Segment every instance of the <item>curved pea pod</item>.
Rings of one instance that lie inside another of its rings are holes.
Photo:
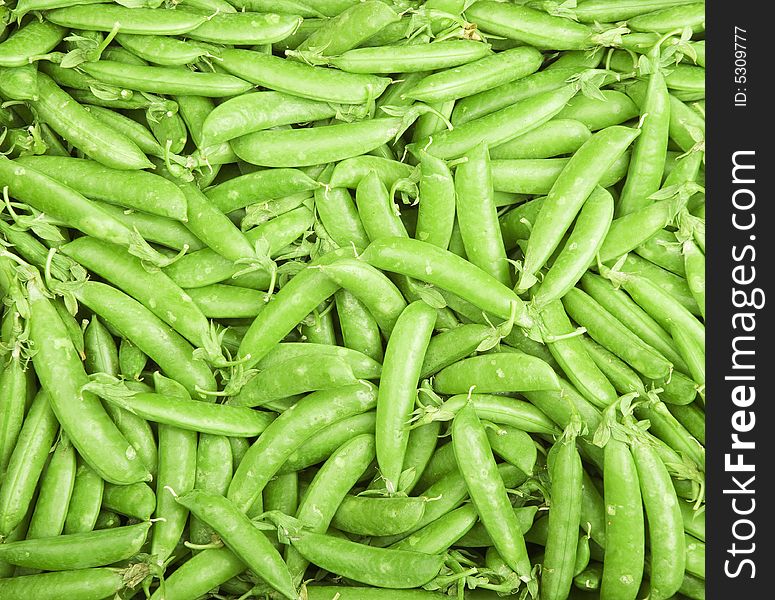
[[[581,72],[583,68],[572,67],[568,68],[546,69],[486,91],[482,92],[457,100],[450,119],[456,128],[470,121],[507,107],[512,104],[533,96],[561,88],[567,85],[569,78]]]
[[[127,255],[118,247],[84,236],[62,247],[62,251],[90,270],[135,298],[158,317],[166,322],[196,346],[205,345],[209,330],[209,322],[189,296],[180,288],[162,271],[148,271],[139,259]]]
[[[575,152],[591,135],[587,126],[577,120],[555,118],[534,129],[500,145],[490,148],[490,155],[492,159],[535,159],[550,158]]]
[[[262,370],[246,383],[239,393],[229,399],[229,406],[260,406],[278,400],[301,394],[348,385],[356,382],[356,378],[350,365],[344,360],[336,356],[318,355],[310,355],[297,357]]]
[[[70,597],[76,597],[83,600],[99,600],[113,595],[128,587],[124,572],[111,568],[95,568],[93,569],[79,569],[0,579],[0,596],[11,598],[35,598],[39,600],[57,600],[63,596]]]
[[[148,35],[133,35],[120,33],[114,38],[123,48],[140,58],[151,63],[164,66],[181,66],[194,63],[201,58],[210,55],[210,49],[194,42],[180,40],[170,36]]]
[[[299,16],[292,15],[232,12],[231,13],[209,14],[205,22],[186,33],[186,37],[196,40],[219,44],[236,45],[251,45],[270,44],[278,42],[293,34],[301,24],[302,20]],[[207,14],[204,10],[201,14]]]
[[[467,548],[488,548],[492,547],[493,543],[482,522],[476,522],[471,529],[455,542],[455,546]],[[523,534],[527,534],[530,530],[534,523],[535,516],[538,510],[537,506],[525,506],[523,507],[514,507],[513,511],[518,521]],[[456,512],[463,509],[462,508],[452,512]],[[526,541],[534,541],[526,538]]]
[[[28,156],[17,159],[18,164],[29,166],[66,185],[88,198],[181,221],[186,221],[186,201],[179,189],[172,183],[156,175],[142,171],[129,171],[111,168],[94,161],[67,157],[51,156]]]
[[[400,497],[389,498],[354,496],[346,496],[342,501],[332,519],[331,524],[339,530],[358,535],[367,536],[378,536],[399,534],[408,531],[418,523],[424,514],[425,506],[428,501],[426,498]]]
[[[130,34],[181,35],[194,29],[206,21],[206,16],[196,14],[182,10],[175,12],[158,10],[150,8],[130,8],[108,4],[73,6],[47,11],[46,16],[47,20],[67,28],[84,29],[95,31],[111,32],[118,23],[121,32]]]
[[[85,282],[76,293],[79,300],[90,308],[157,363],[164,372],[184,384],[191,394],[199,396],[202,390],[214,390],[216,386],[212,373],[206,364],[193,356],[193,347],[178,334],[142,305],[123,293],[105,284],[94,282]]]
[[[29,385],[23,364],[17,357],[11,356],[9,360],[2,360],[2,371],[0,375],[0,474],[4,475],[23,426],[25,417],[25,406],[27,399]],[[7,344],[7,338],[3,335],[3,342]],[[13,318],[6,315],[6,319]]]
[[[390,548],[408,550],[433,554],[444,552],[450,548],[453,544],[460,545],[460,539],[469,535],[471,530],[476,524],[478,516],[474,507],[469,504],[449,512],[432,523],[391,545]],[[487,546],[493,543],[488,539]]]
[[[246,360],[246,368],[255,365],[299,323],[321,303],[330,297],[340,288],[332,282],[318,269],[308,266],[286,284],[257,316],[246,333],[240,345],[239,355]]]
[[[238,509],[235,504],[222,496],[198,490],[193,490],[183,495],[176,497],[176,501],[188,508],[191,513],[215,530],[230,550],[254,572],[285,597],[292,600],[298,597],[289,572],[280,555],[263,532],[256,528],[246,515]]]
[[[557,117],[563,119],[572,119],[581,122],[592,131],[597,131],[612,126],[621,124],[638,117],[640,113],[635,103],[624,93],[614,90],[601,90],[603,99],[579,95],[570,100]]]
[[[249,163],[268,167],[296,167],[323,164],[347,159],[372,150],[393,139],[405,128],[406,124],[402,118],[380,118],[365,121],[337,124],[311,128],[261,131],[237,138],[230,143],[237,156]]]
[[[307,585],[306,590],[308,600],[444,600],[447,595],[436,592],[426,591],[419,589],[411,589],[401,590],[351,586],[315,585]]]
[[[458,296],[485,311],[503,319],[509,319],[515,312],[517,325],[530,327],[532,323],[523,302],[513,291],[461,257],[425,242],[399,237],[388,237],[373,241],[359,258],[379,269],[405,275],[453,292]]]
[[[118,483],[132,483],[145,480],[150,477],[136,452],[117,429],[99,402],[93,395],[80,391],[87,380],[86,373],[68,335],[64,324],[51,303],[33,282],[27,285],[31,308],[31,339],[36,341],[37,352],[34,359],[35,370],[41,383],[49,392],[53,410],[81,456],[106,480]]]
[[[0,67],[0,92],[5,97],[11,100],[36,100],[38,97],[37,74],[37,66],[33,64],[19,67]]]
[[[355,200],[358,214],[364,230],[369,239],[373,240],[389,236],[408,237],[406,226],[391,193],[380,179],[376,172],[371,172],[362,178],[356,190]]]
[[[605,263],[609,263],[629,252],[636,249],[665,227],[673,223],[676,217],[685,205],[685,201],[680,198],[652,202],[641,208],[628,213],[621,216],[613,221],[599,252],[599,261]]]
[[[33,57],[46,54],[55,48],[62,40],[67,32],[65,28],[46,20],[31,19],[24,26],[19,28],[4,41],[0,45],[0,67],[21,67],[29,64]]]
[[[481,393],[467,393],[454,395],[442,405],[447,415],[455,415],[470,401],[479,418],[500,425],[513,427],[522,431],[549,434],[557,434],[557,428],[547,416],[540,410],[526,402],[506,397]]]
[[[341,359],[350,366],[356,378],[369,380],[379,379],[381,372],[381,364],[362,353],[351,349],[332,345],[296,342],[284,342],[279,344],[257,363],[256,367],[260,370],[268,369],[288,361],[299,359],[313,361],[318,357],[325,356],[331,356]]]
[[[182,288],[196,288],[230,280],[240,286],[263,290],[267,290],[271,284],[270,274],[264,270],[238,275],[241,269],[240,265],[219,254],[211,248],[204,248],[183,257],[164,268],[164,272]],[[313,222],[312,212],[305,206],[301,206],[245,232],[244,237],[254,248],[256,243],[266,245],[270,258],[276,258],[286,246],[292,243],[307,231]],[[203,219],[202,226],[208,221]]]
[[[465,394],[473,388],[476,393],[511,392],[559,389],[559,382],[552,368],[543,361],[530,355],[518,353],[496,353],[466,358],[443,369],[434,377],[433,386],[441,394]]]
[[[3,477],[3,484],[0,488],[0,535],[9,536],[22,524],[29,509],[39,479],[43,471],[48,454],[58,432],[59,424],[50,405],[48,394],[42,390],[35,396],[24,421]]]
[[[133,141],[123,134],[103,124],[92,115],[49,77],[40,72],[38,76],[39,98],[30,102],[39,119],[45,122],[57,133],[74,146],[95,160],[110,167],[127,170],[149,168],[151,164],[145,155]]]
[[[507,462],[517,467],[527,475],[532,475],[537,457],[537,448],[535,443],[527,432],[511,425],[491,425],[485,424],[488,440],[493,451]],[[474,399],[474,407],[477,411],[477,404]]]
[[[0,545],[0,559],[19,566],[54,571],[62,571],[74,569],[83,569],[107,565],[126,559],[137,553],[146,539],[150,526],[149,521],[133,525],[104,530],[58,536],[51,538],[13,542]]]
[[[331,188],[342,188],[356,189],[363,178],[372,171],[376,172],[382,182],[388,189],[392,189],[398,181],[412,177],[415,168],[405,163],[381,157],[366,155],[361,155],[338,162],[333,169],[328,183]]]
[[[289,543],[308,561],[330,572],[364,584],[393,589],[402,589],[419,587],[428,583],[439,573],[443,564],[443,555],[434,555],[417,552],[373,547],[327,535],[298,530],[289,537]]]
[[[221,65],[229,72],[248,81],[266,88],[314,100],[344,104],[360,104],[379,97],[389,84],[389,79],[375,76],[346,73],[332,69],[311,66],[301,62],[291,61],[261,53],[244,50],[228,49],[221,53]]]
[[[158,588],[151,597],[152,600],[181,600],[204,595],[215,587],[223,584],[247,570],[248,566],[227,547],[209,548],[198,553],[181,564],[172,574],[165,578],[165,585]]]
[[[278,472],[280,474],[301,471],[310,466],[323,462],[333,455],[339,447],[358,436],[366,434],[374,435],[376,417],[375,412],[371,411],[345,418],[324,428],[313,438],[308,439],[290,455]]]
[[[144,482],[127,485],[117,485],[106,483],[103,493],[103,508],[135,519],[146,520],[150,519],[157,504],[157,500],[153,490]]]
[[[266,294],[260,291],[233,285],[217,284],[196,288],[189,288],[186,292],[206,317],[212,319],[235,318],[253,318],[265,307]]]
[[[486,433],[472,405],[467,403],[456,415],[452,424],[452,442],[458,466],[472,501],[483,524],[494,544],[509,566],[523,577],[529,577],[531,569],[523,535],[518,521],[514,513],[490,448]]]
[[[424,379],[438,372],[444,368],[465,358],[473,353],[494,332],[489,326],[472,323],[459,326],[450,330],[441,332],[433,336],[428,344],[419,378]]]
[[[645,510],[649,523],[648,530],[651,554],[650,597],[663,600],[672,596],[680,587],[683,579],[686,560],[684,532],[681,513],[675,491],[672,485],[668,471],[657,453],[646,440],[636,439],[632,446],[632,452],[639,479]]]
[[[570,159],[566,158],[552,158],[548,159],[507,159],[491,161],[494,190],[503,192],[533,194],[548,194],[557,180]],[[617,158],[609,168],[604,171],[598,185],[603,188],[609,188],[618,182],[625,176],[629,162],[629,153],[625,152]],[[538,211],[532,209],[537,208],[530,204],[531,208],[520,209],[519,214],[525,209],[530,213],[531,223],[535,222]],[[519,233],[520,239],[528,239],[528,229],[521,228]],[[546,200],[542,197],[530,201],[542,205]],[[517,243],[509,241],[510,245]]]
[[[261,91],[233,97],[218,105],[207,115],[202,127],[202,146],[206,147],[229,141],[254,132],[289,124],[312,122],[333,117],[337,114],[337,107],[331,104],[303,98],[275,91]]]
[[[558,50],[582,50],[597,45],[595,32],[588,26],[521,5],[491,1],[477,2],[466,10],[466,18],[477,25],[482,31],[516,40],[540,48]]]
[[[620,267],[621,271],[626,274],[631,274],[643,277],[656,286],[660,288],[694,316],[700,318],[701,312],[691,292],[688,283],[684,277],[676,275],[644,259],[636,254],[631,253],[626,255]]]
[[[97,521],[102,501],[104,482],[88,465],[80,460],[76,470],[73,489],[63,529],[65,534],[83,533],[94,530]]]
[[[268,481],[303,443],[317,434],[326,427],[342,419],[366,412],[376,407],[377,389],[367,381],[335,389],[316,392],[307,396],[281,414],[263,433],[251,447],[236,470],[228,491],[228,497],[242,510],[247,510],[259,496]]]
[[[445,102],[472,95],[510,82],[535,72],[542,62],[542,55],[534,48],[526,46],[515,48],[485,57],[470,63],[426,76],[407,92],[407,96],[423,102]]]
[[[614,201],[610,193],[598,186],[591,194],[581,209],[569,237],[562,250],[544,276],[537,291],[533,295],[532,301],[538,308],[564,296],[578,281],[593,261],[596,254],[603,245],[610,228],[614,210]]]
[[[594,135],[576,152],[563,169],[552,187],[532,229],[518,286],[522,290],[528,289],[537,282],[535,275],[545,264],[560,242],[586,200],[598,184],[603,173],[612,166],[639,134],[637,129],[614,126],[603,130]]]
[[[457,126],[454,129],[440,132],[427,139],[420,140],[411,147],[420,148],[437,157],[447,159],[458,158],[481,142],[494,146],[507,142],[541,125],[557,115],[578,90],[575,85],[568,84],[561,87],[529,97],[491,113]]]
[[[387,26],[397,21],[400,17],[393,8],[384,3],[376,1],[367,1],[353,4],[332,18],[325,21],[323,25],[311,33],[296,49],[302,51],[322,52],[330,56],[337,56],[347,51],[357,47]]]

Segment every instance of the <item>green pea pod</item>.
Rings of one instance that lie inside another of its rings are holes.
[[[393,8],[381,2],[369,1],[353,4],[333,18],[327,20],[324,24],[309,35],[296,49],[302,51],[315,51],[324,53],[329,56],[337,56],[360,45],[388,25],[397,21],[399,16]]]
[[[571,158],[554,184],[532,229],[518,286],[519,289],[528,289],[537,282],[535,275],[555,250],[580,209],[599,181],[601,174],[613,164],[639,135],[639,130],[623,127],[610,127],[592,136]]]
[[[486,424],[487,437],[493,452],[511,464],[517,467],[527,475],[532,475],[537,457],[537,448],[535,443],[528,433],[510,425],[495,425],[491,427]]]
[[[24,423],[25,415],[25,405],[27,397],[27,378],[23,364],[16,356],[11,355],[0,373],[0,474],[5,474],[8,465]],[[7,338],[3,336],[5,343]]]
[[[41,479],[38,495],[33,513],[27,531],[26,540],[61,536],[73,490],[76,471],[76,457],[74,448],[64,434],[57,444],[47,467]]]
[[[443,556],[404,550],[397,550],[372,547],[327,535],[301,530],[288,539],[292,546],[309,561],[332,573],[369,585],[393,589],[401,589],[419,587],[428,583],[439,573],[443,564]]]
[[[204,595],[215,587],[223,584],[247,570],[248,566],[227,547],[205,549],[182,563],[171,575],[165,577],[164,586],[159,586],[151,597],[151,600],[183,600],[187,598],[194,598]]]
[[[77,597],[83,600],[97,600],[114,595],[127,587],[127,581],[121,571],[111,568],[96,568],[94,569],[84,569],[68,570],[29,576],[7,578],[0,580],[0,594],[9,598],[22,598],[33,597],[40,600],[55,600],[64,596]]]
[[[150,477],[136,453],[116,428],[96,398],[90,394],[81,392],[81,388],[87,381],[86,374],[67,333],[64,325],[50,302],[32,281],[28,286],[31,310],[31,339],[36,340],[37,352],[34,359],[36,372],[43,386],[49,390],[51,403],[59,421],[82,457],[106,480],[117,483],[132,483],[145,480]]]
[[[613,197],[604,189],[596,187],[580,211],[573,229],[562,250],[547,272],[532,299],[534,304],[540,307],[564,296],[578,281],[587,269],[606,238],[613,215],[614,204]]]
[[[352,189],[356,189],[363,178],[374,170],[387,189],[392,189],[398,181],[411,178],[415,168],[408,164],[385,158],[367,155],[363,155],[339,161],[331,170],[329,185],[333,188],[342,187]],[[393,87],[401,84],[396,83]]]
[[[428,525],[390,546],[393,550],[412,550],[416,552],[424,552],[428,554],[439,554],[449,549],[453,544],[460,545],[460,539],[468,533],[475,524],[478,517],[476,510],[472,505],[468,504],[449,512]]]
[[[434,379],[434,388],[439,392],[445,394],[463,394],[469,392],[471,387],[475,387],[476,393],[508,392],[558,389],[559,385],[557,377],[551,367],[539,359],[525,354],[504,353],[483,355],[464,359],[442,370]]]
[[[445,102],[469,96],[510,82],[535,72],[542,62],[542,56],[535,48],[523,46],[488,56],[454,69],[428,75],[407,93],[410,97],[423,102]]]
[[[604,451],[605,455],[604,492],[606,507],[606,533],[607,549],[604,560],[601,587],[601,598],[607,600],[615,598],[630,599],[636,598],[643,573],[644,549],[645,543],[644,520],[639,480],[634,460],[627,443],[611,437],[606,444]]]
[[[421,155],[420,168],[419,194],[420,200],[415,237],[420,240],[437,246],[443,249],[447,249],[452,234],[452,230],[455,219],[455,187],[453,178],[449,168],[444,161],[431,155],[425,153]]]
[[[247,174],[230,179],[207,189],[205,195],[225,214],[264,200],[284,197],[302,192],[317,190],[321,186],[302,172],[294,169],[272,169]]]
[[[511,506],[506,491],[497,472],[497,467],[488,442],[486,434],[472,405],[468,404],[457,413],[452,425],[452,442],[459,468],[478,514],[494,544],[509,566],[522,577],[530,577],[531,568],[522,532]]]
[[[492,159],[538,159],[555,157],[566,154],[572,154],[588,140],[591,134],[587,126],[577,120],[555,118],[538,127],[511,140],[490,149],[490,155]]]
[[[195,288],[231,280],[238,285],[255,289],[267,290],[272,281],[267,271],[261,270],[237,276],[242,267],[208,247],[184,256],[163,270],[182,288]],[[286,246],[292,243],[306,232],[313,222],[312,212],[304,206],[283,214],[246,232],[244,236],[253,247],[256,243],[267,244],[270,258],[276,258]]]
[[[491,548],[493,543],[482,523],[478,522],[464,535],[456,541],[455,545],[458,546],[472,548]],[[526,506],[522,507],[514,507],[513,510],[519,522],[522,532],[527,535],[534,523],[534,519],[538,509],[536,506]],[[464,505],[461,509],[457,509],[447,515],[451,515],[455,512],[460,511],[468,507]],[[535,542],[535,539],[528,539],[529,535],[525,541]],[[440,522],[443,518],[436,522]]]
[[[561,301],[556,300],[546,305],[541,313],[541,318],[546,331],[549,350],[554,358],[559,364],[566,376],[587,400],[599,408],[605,408],[616,400],[616,391],[601,372],[586,352],[568,317]]]
[[[331,524],[339,530],[362,536],[383,536],[404,533],[417,525],[424,513],[427,499],[423,498],[399,497],[375,497],[351,496],[343,498],[333,517]]]
[[[343,346],[358,351],[381,363],[384,355],[382,338],[378,323],[363,303],[348,290],[340,289],[335,295],[336,309]]]
[[[283,473],[301,471],[308,467],[326,461],[342,445],[357,436],[367,434],[373,435],[375,430],[376,415],[374,411],[370,411],[340,420],[328,426],[322,430],[313,438],[309,439],[290,455],[278,472]]]
[[[137,519],[144,520],[150,519],[156,506],[156,498],[153,490],[144,482],[127,485],[116,485],[106,482],[103,492],[103,507],[113,512]]]
[[[295,342],[285,342],[279,344],[257,363],[257,368],[261,371],[291,360],[311,356],[334,356],[342,359],[351,367],[355,376],[360,379],[380,379],[381,366],[378,362],[359,352],[346,348],[327,345]]]
[[[677,499],[666,468],[662,461],[647,441],[636,439],[631,447],[639,480],[646,514],[650,525],[648,529],[651,554],[650,597],[663,600],[672,596],[680,587],[683,579],[686,557],[682,518]]]
[[[612,126],[619,125],[638,117],[639,109],[635,102],[624,93],[616,90],[602,90],[600,93],[603,98],[578,95],[569,101],[567,105],[557,116],[559,118],[576,120],[582,123],[592,131],[598,131]]]
[[[111,32],[118,21],[122,33],[148,35],[179,35],[189,32],[203,23],[207,17],[181,10],[177,13],[170,13],[149,8],[129,8],[122,6],[98,4],[99,5],[74,6],[47,11],[47,20],[64,27],[94,31]]]
[[[593,339],[633,367],[637,371],[652,379],[668,377],[672,367],[671,363],[650,346],[642,341],[602,307],[586,293],[574,287],[562,300],[569,315],[586,330]]]
[[[247,510],[261,493],[268,480],[276,473],[291,454],[300,447],[302,443],[327,426],[349,416],[363,413],[376,407],[377,395],[375,387],[364,382],[331,390],[320,391],[309,395],[279,416],[264,432],[251,447],[236,470],[228,491],[228,498],[242,510]]]
[[[577,92],[577,86],[567,84],[562,87],[531,96],[493,112],[458,126],[451,130],[441,132],[426,140],[419,140],[415,146],[435,156],[446,159],[457,158],[483,141],[493,147],[511,140],[545,123],[557,114]]]
[[[692,240],[688,240],[683,243],[682,250],[685,262],[685,269],[687,282],[690,290],[699,307],[703,320],[705,317],[705,295],[706,291],[705,280],[705,256],[696,243]]]
[[[75,474],[75,478],[63,530],[65,534],[85,533],[94,529],[96,524],[102,502],[104,481],[85,462],[79,461]]]
[[[572,585],[582,508],[582,479],[583,473],[581,460],[575,443],[577,424],[571,423],[553,449],[555,459],[550,462],[549,469],[551,480],[551,508],[549,512],[547,537],[541,577],[541,598],[561,600],[566,597]]]
[[[38,99],[37,75],[37,68],[35,64],[13,67],[0,67],[0,92],[6,97],[11,100],[20,100],[22,101]]]
[[[502,240],[499,235],[499,225],[493,195],[493,185],[487,144],[479,144],[464,155],[465,161],[458,166],[455,173],[456,214],[468,260],[505,285],[511,286],[510,266],[506,259],[506,253]]]
[[[513,291],[455,254],[421,241],[398,237],[389,237],[373,241],[359,258],[380,269],[412,277],[450,291],[485,311],[503,319],[509,319],[515,312],[515,321],[518,325],[530,327],[533,321],[527,314],[526,306]]]
[[[311,356],[298,357],[262,370],[246,383],[239,393],[229,399],[229,404],[236,406],[261,406],[273,401],[319,390],[335,388],[357,382],[356,378],[349,364],[337,356]],[[264,417],[265,413],[251,411]],[[267,421],[262,426],[266,427]]]
[[[188,509],[201,520],[213,528],[232,552],[243,561],[254,572],[286,598],[293,600],[298,597],[288,569],[281,557],[263,532],[256,528],[244,513],[232,502],[222,496],[195,489],[176,497],[176,501]]]
[[[250,82],[266,88],[314,100],[344,104],[360,104],[380,96],[391,80],[371,75],[361,75],[312,66],[300,62],[288,61],[278,57],[245,50],[228,49],[221,52],[222,65],[227,71]]]
[[[145,541],[151,524],[146,522],[133,525],[105,530],[58,536],[53,538],[33,539],[3,544],[0,547],[0,558],[10,563],[25,567],[47,570],[63,571],[73,569],[85,569],[100,566],[105,566],[128,558],[136,554]]]
[[[29,64],[34,57],[46,54],[55,48],[66,35],[66,29],[52,22],[34,19],[27,22],[24,26],[19,28],[0,45],[0,67],[21,67]]]
[[[554,16],[526,6],[490,1],[476,3],[466,10],[466,17],[485,32],[506,37],[540,48],[559,50],[583,50],[596,45],[594,32],[590,27],[559,16]]]
[[[621,290],[614,288],[612,284],[596,274],[588,272],[581,277],[580,288],[588,294],[616,318],[623,323],[641,339],[657,350],[671,362],[679,371],[685,371],[687,367],[677,350],[670,334],[666,331],[625,293]]]

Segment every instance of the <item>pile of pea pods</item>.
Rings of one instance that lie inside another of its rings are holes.
[[[7,0],[0,8],[0,190],[0,600],[497,600],[704,600],[705,289],[704,100],[704,3],[693,0]]]

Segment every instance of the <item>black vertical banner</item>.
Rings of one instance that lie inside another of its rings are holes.
[[[772,28],[768,26],[771,3],[707,1],[706,189],[707,193],[707,413],[707,598],[715,600],[772,598],[772,550],[768,547],[773,533],[773,489],[771,474],[775,464],[772,385],[774,346],[772,309],[775,305],[772,285],[775,262],[771,181],[775,167],[772,150],[773,116],[772,78],[768,46],[773,42]]]

